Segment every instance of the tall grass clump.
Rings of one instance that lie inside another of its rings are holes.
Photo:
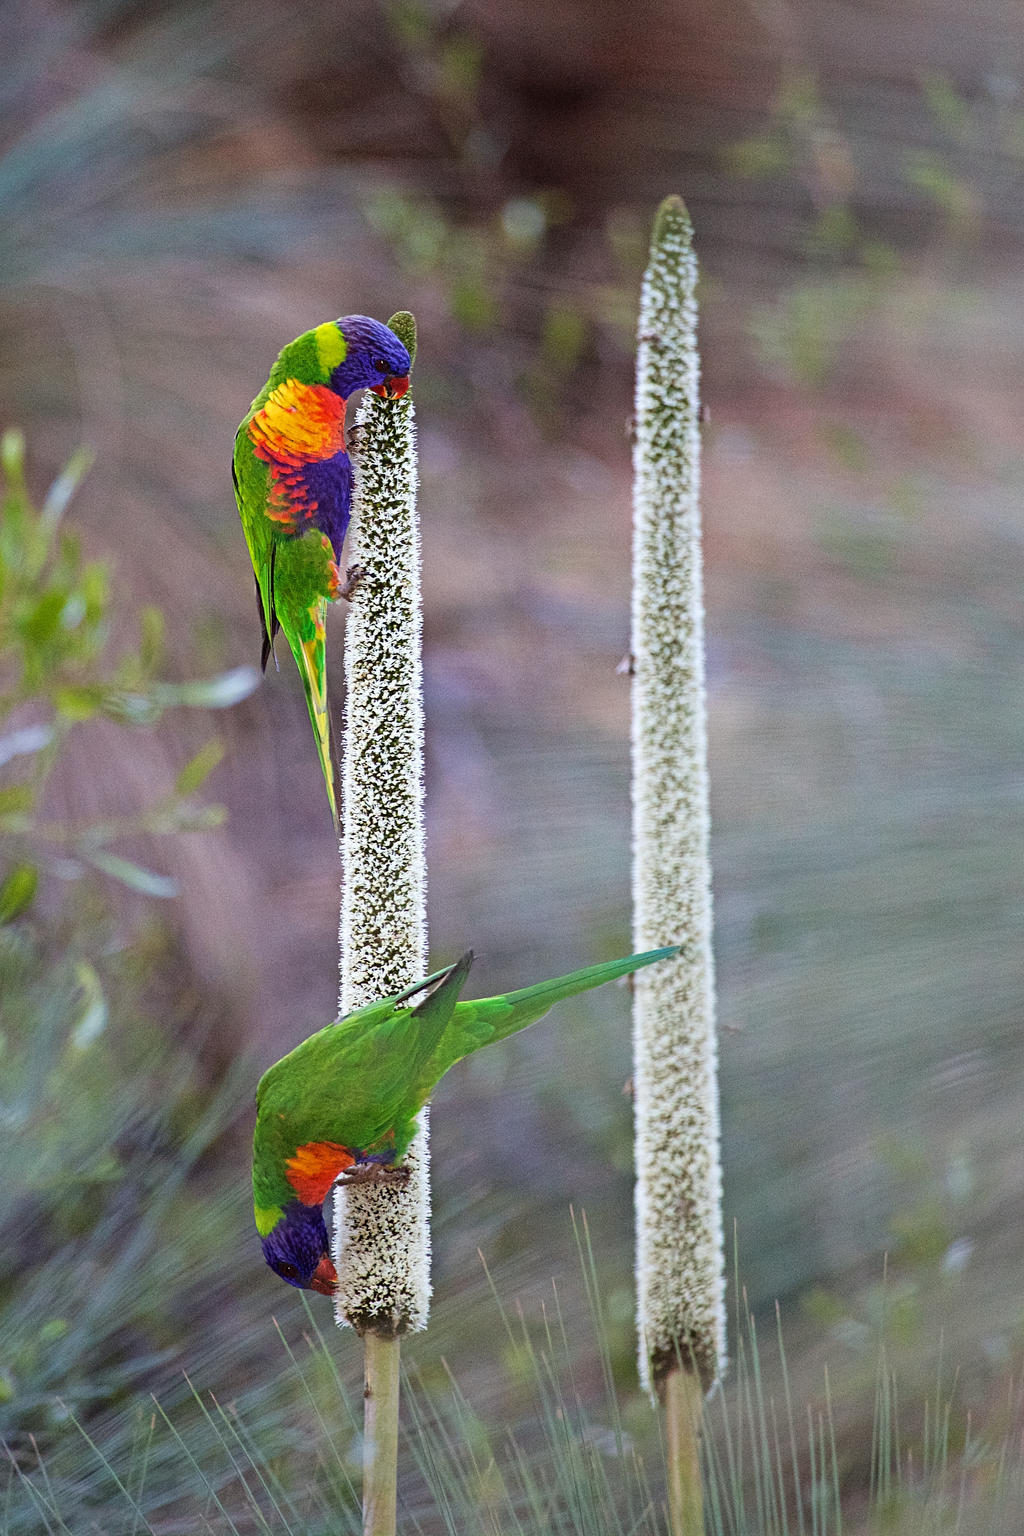
[[[266,1381],[225,1395],[189,1377],[184,1391],[128,1401],[118,1415],[91,1417],[86,1405],[59,1396],[59,1419],[46,1439],[6,1439],[0,1473],[0,1536],[103,1531],[108,1536],[196,1529],[212,1536],[286,1532],[293,1536],[358,1536],[361,1526],[357,1460],[361,1422],[358,1384],[343,1373],[309,1303],[297,1326],[248,1339],[268,1367]],[[473,1302],[467,1324],[493,1336],[493,1362],[483,1407],[430,1349],[411,1349],[402,1380],[407,1413],[401,1438],[403,1529],[425,1536],[660,1536],[672,1529],[664,1491],[669,1476],[659,1414],[649,1397],[617,1387],[612,1334],[586,1220],[576,1219],[587,1306],[582,1316],[564,1309],[558,1285],[527,1303],[498,1295]],[[701,1452],[707,1536],[1018,1536],[1024,1474],[1021,1453],[1024,1405],[1019,1382],[1009,1381],[979,1423],[965,1410],[960,1381],[939,1362],[926,1401],[909,1400],[893,1358],[894,1334],[885,1320],[864,1354],[872,1406],[864,1444],[850,1444],[848,1424],[860,1393],[842,1359],[796,1397],[778,1317],[765,1339],[745,1306],[738,1308],[730,1380],[705,1405]]]
[[[414,409],[410,392],[398,400],[383,400],[367,391],[356,418],[360,437],[352,507],[352,541],[364,572],[347,622],[345,653],[347,712],[342,771],[341,1014],[399,991],[426,973],[426,874],[423,813],[423,730],[419,530],[416,515],[416,467]],[[406,1161],[412,1175],[404,1187],[376,1185],[338,1191],[336,1198],[335,1262],[339,1279],[336,1303],[338,1321],[352,1326],[363,1336],[366,1366],[364,1497],[366,1533],[382,1536],[394,1531],[399,1387],[399,1338],[405,1331],[425,1328],[430,1294],[427,1121],[425,1112]],[[414,317],[402,312],[389,322],[414,358],[416,337]]]
[[[634,946],[641,948],[679,942],[682,954],[634,981],[634,1061],[637,1237],[636,1270],[641,1380],[666,1403],[671,1501],[675,1536],[703,1529],[697,1439],[703,1394],[719,1376],[725,1346],[718,1107],[713,991],[702,578],[699,503],[699,365],[696,344],[696,268],[689,217],[680,199],[670,196],[658,210],[642,292],[638,337],[635,414],[632,636],[633,693],[632,742]]]

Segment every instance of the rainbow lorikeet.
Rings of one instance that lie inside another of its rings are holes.
[[[251,405],[236,434],[233,461],[235,494],[255,575],[263,643],[261,662],[265,671],[279,627],[284,632],[300,672],[335,826],[338,818],[326,688],[325,623],[327,601],[351,594],[358,571],[341,578],[339,564],[350,517],[352,469],[345,438],[346,399],[356,390],[366,387],[385,397],[401,397],[408,387],[410,360],[406,347],[388,327],[366,316],[354,315],[323,323],[283,347],[264,386]]]
[[[399,1166],[415,1133],[415,1118],[442,1076],[459,1060],[538,1021],[556,1002],[679,953],[676,946],[599,964],[506,995],[471,1001],[458,1000],[473,960],[472,953],[394,996],[364,1006],[309,1037],[269,1069],[258,1083],[253,1158],[254,1214],[267,1264],[291,1285],[331,1294],[337,1283],[321,1208],[334,1183],[404,1182],[409,1171]]]

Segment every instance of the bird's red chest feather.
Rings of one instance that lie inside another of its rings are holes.
[[[346,410],[345,401],[328,388],[287,378],[272,391],[263,407],[251,418],[247,430],[256,457],[269,465],[270,489],[265,514],[289,533],[298,533],[319,509],[319,499],[310,482],[310,467],[328,462],[346,451],[344,427]]]
[[[272,465],[297,467],[332,457],[345,449],[344,425],[346,408],[344,400],[325,386],[306,384],[294,379],[286,379],[272,391],[263,407],[252,417],[247,430],[257,457]]]
[[[319,1141],[301,1145],[285,1163],[287,1180],[303,1204],[314,1205],[322,1203],[338,1175],[354,1163],[356,1159],[351,1149],[331,1141]]]

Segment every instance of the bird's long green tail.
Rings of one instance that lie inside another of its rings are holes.
[[[305,637],[293,631],[291,625],[284,626],[303,684],[308,709],[336,832],[340,828],[336,789],[336,760],[333,747],[327,695],[324,617],[326,605],[322,603],[311,635]]]
[[[540,1020],[554,1004],[566,998],[597,987],[651,964],[678,954],[679,945],[664,948],[602,963],[501,996],[460,1002],[449,1026],[427,1064],[422,1076],[435,1082],[458,1060],[484,1046],[507,1037]]]

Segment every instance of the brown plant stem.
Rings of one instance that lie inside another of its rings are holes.
[[[703,1536],[704,1529],[700,1449],[703,1403],[703,1390],[697,1374],[680,1366],[670,1370],[663,1383],[665,1422],[667,1447],[669,1513],[672,1536]]]
[[[400,1338],[384,1338],[372,1332],[364,1335],[363,1529],[363,1536],[395,1536],[397,1513],[397,1463],[400,1381],[399,1376]]]

